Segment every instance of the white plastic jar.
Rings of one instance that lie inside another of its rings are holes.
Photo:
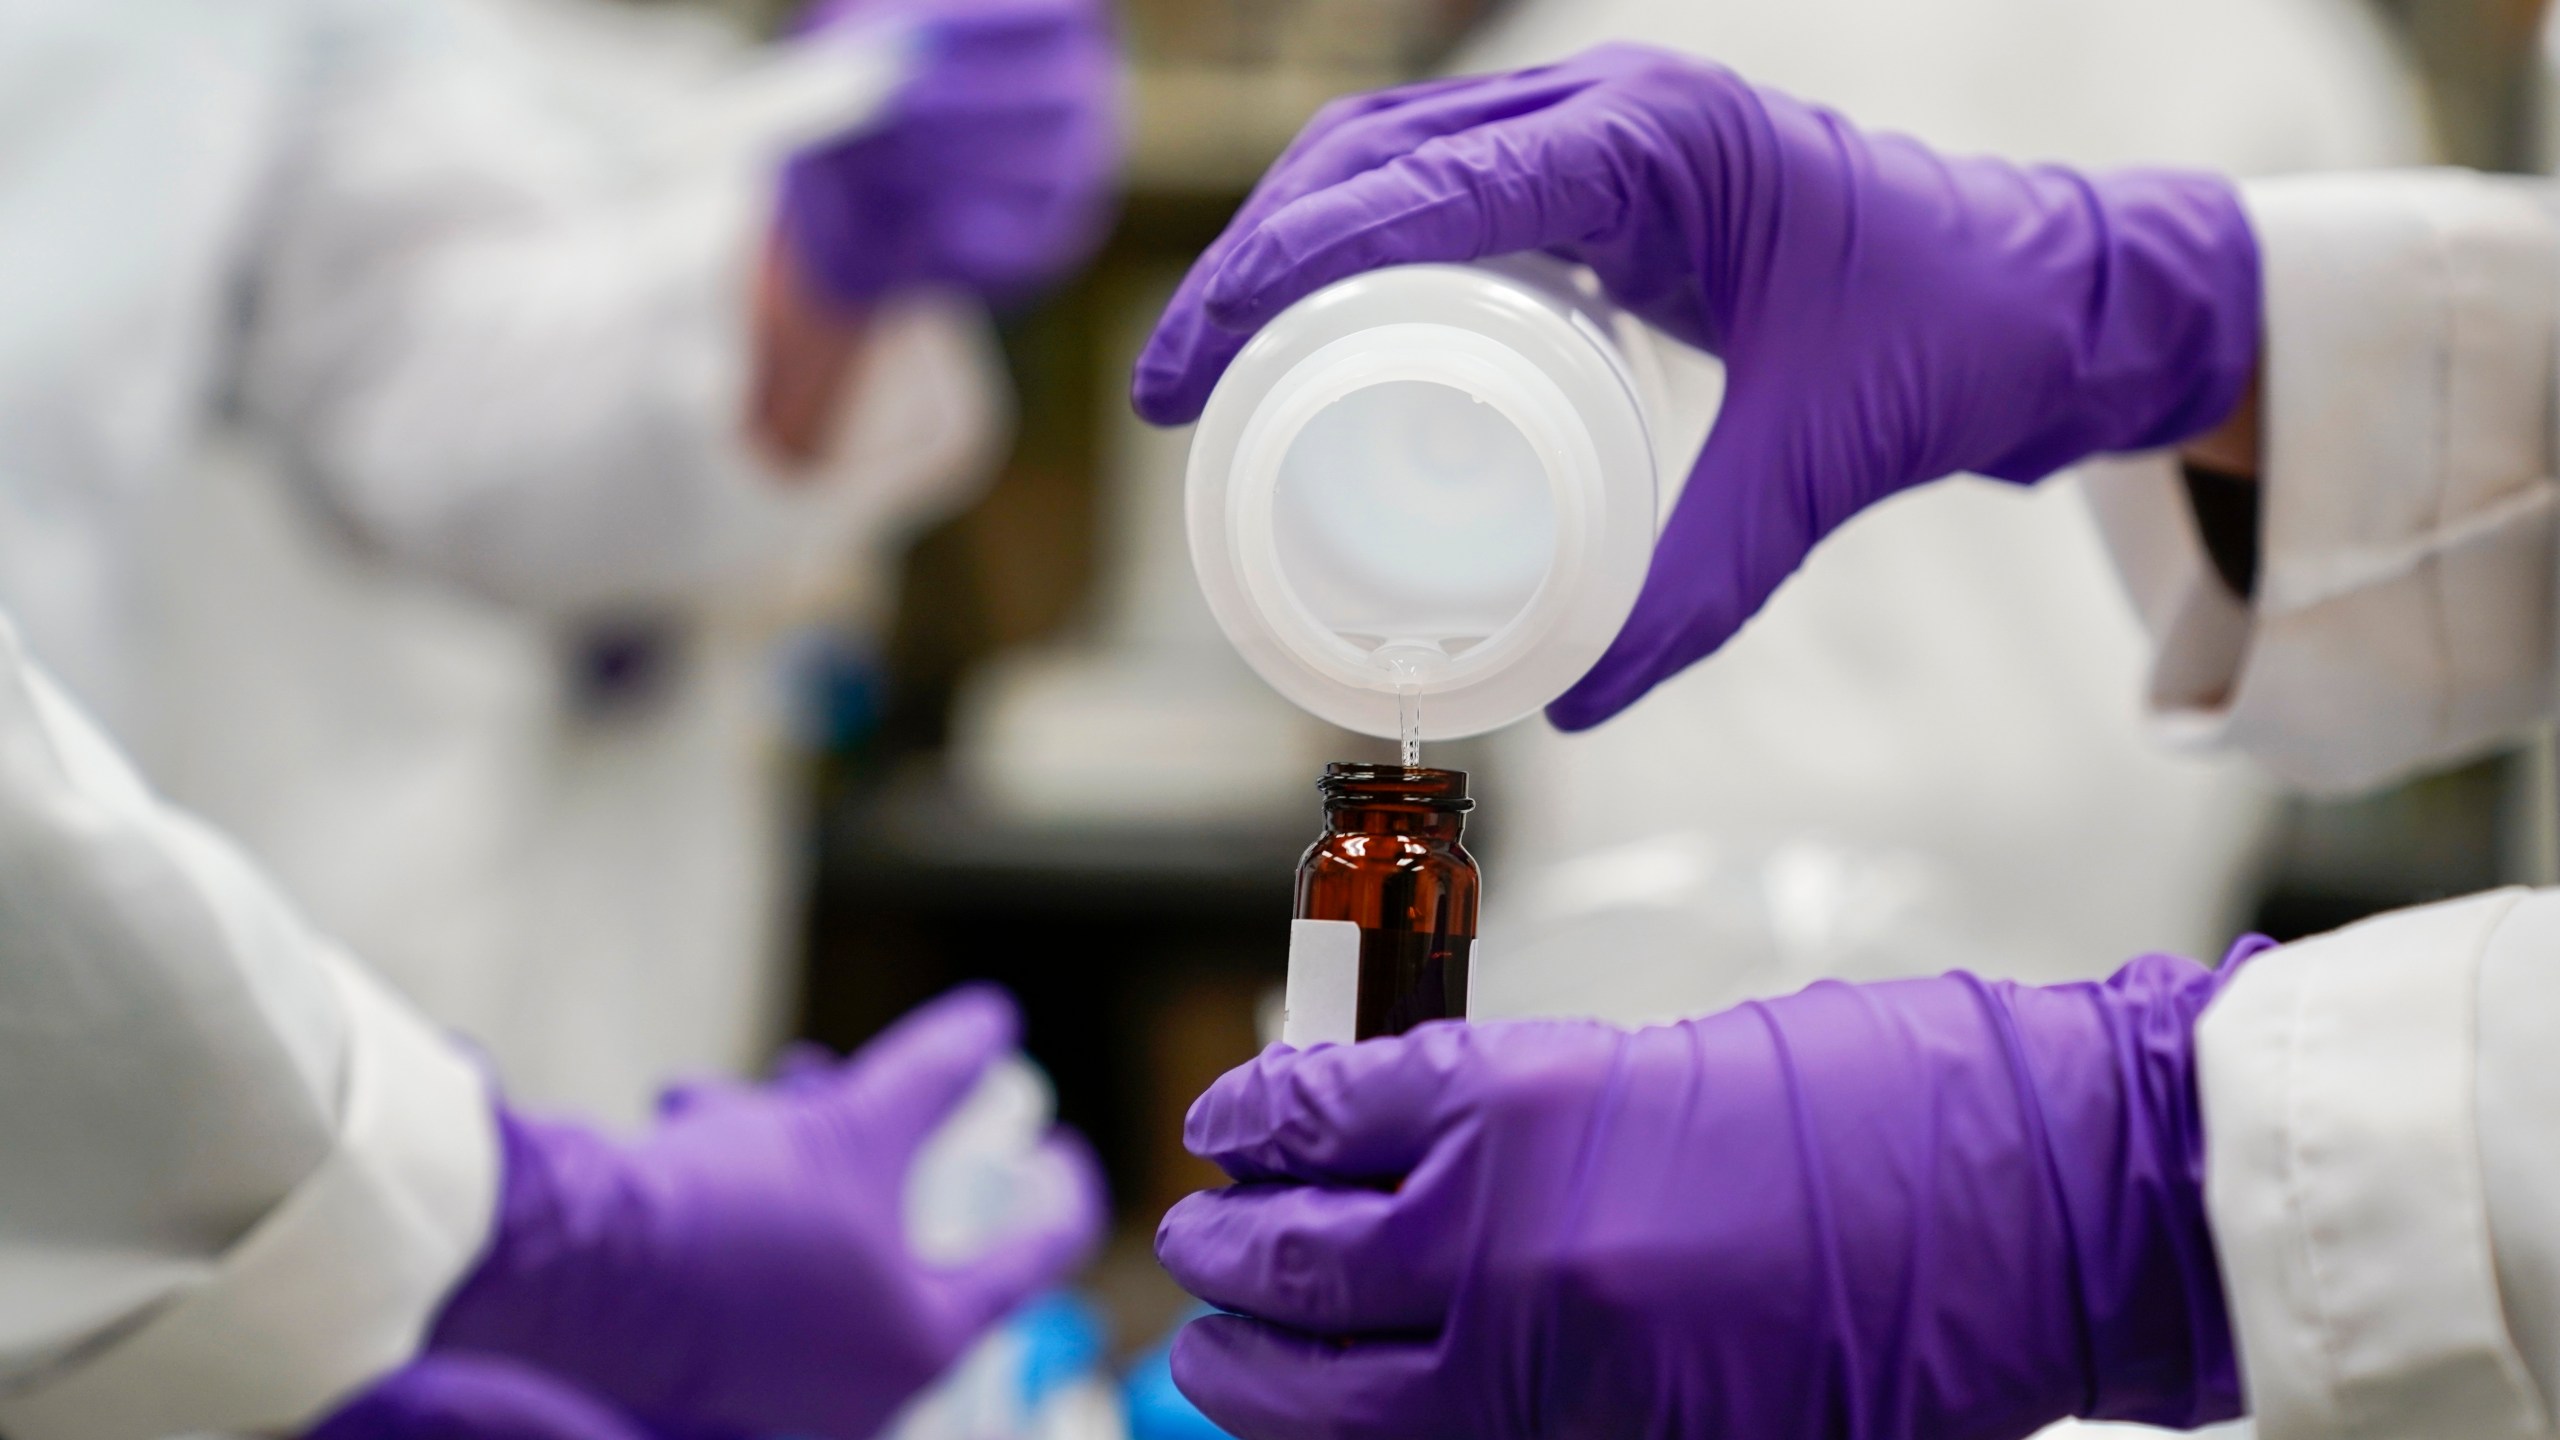
[[[1251,340],[1214,389],[1191,444],[1187,481],[1188,530],[1194,565],[1217,623],[1258,673],[1285,696],[1321,718],[1373,736],[1397,736],[1401,689],[1418,701],[1420,738],[1449,739],[1490,730],[1537,711],[1582,676],[1617,634],[1643,581],[1657,527],[1653,424],[1662,397],[1654,334],[1605,298],[1587,272],[1535,255],[1490,262],[1390,267],[1339,282],[1287,309]]]

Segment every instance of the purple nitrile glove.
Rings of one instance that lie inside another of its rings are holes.
[[[2191,1028],[2223,979],[2264,942],[2244,942],[2218,974],[2174,957],[2142,957],[2105,982],[2032,988],[1958,975],[1860,986],[1834,982],[1698,1020],[1630,1032],[1583,1021],[1441,1024],[1354,1046],[1275,1049],[1224,1077],[1191,1107],[1185,1142],[1241,1183],[1186,1198],[1162,1222],[1157,1253],[1179,1282],[1232,1314],[1195,1321],[1176,1341],[1174,1378],[1210,1418],[1248,1440],[1605,1435],[1771,1440],[1859,1437],[2009,1440],[2069,1414],[2189,1427],[2238,1414],[2242,1396],[2204,1203]]]
[[[824,0],[804,21],[804,33],[849,24],[892,22],[914,27],[913,66],[881,121],[841,141],[809,148],[789,164],[781,200],[780,231],[818,282],[837,299],[854,304],[918,284],[954,287],[997,299],[1014,298],[1064,274],[1098,244],[1107,223],[1121,146],[1117,52],[1105,0]]]
[[[2213,427],[2245,392],[2259,343],[2256,242],[2227,180],[2158,169],[2099,175],[1939,154],[1906,137],[1867,134],[1833,113],[1754,86],[1714,64],[1637,46],[1613,45],[1520,74],[1435,82],[1336,103],[1314,119],[1187,276],[1137,365],[1133,399],[1143,417],[1166,425],[1195,419],[1225,366],[1260,324],[1324,284],[1375,267],[1543,250],[1589,266],[1619,303],[1727,362],[1723,408],[1661,537],[1645,587],[1614,645],[1548,713],[1568,730],[1599,723],[1730,638],[1829,531],[1869,504],[1924,481],[1965,470],[2026,483],[2093,453],[2165,446]]]
[[[653,1424],[867,1440],[902,1403],[944,1371],[987,1327],[1073,1270],[1098,1241],[1105,1216],[1099,1176],[1081,1140],[1061,1130],[1044,1142],[1073,1179],[1071,1205],[960,1267],[929,1265],[911,1251],[904,1214],[905,1175],[915,1154],[993,1062],[1015,1044],[1019,1019],[1002,992],[973,987],[921,1008],[845,1063],[819,1066],[802,1057],[772,1086],[700,1085],[681,1091],[650,1133],[635,1142],[500,1111],[504,1181],[490,1249],[439,1316],[430,1350],[508,1356],[548,1369]]]
[[[651,1430],[585,1391],[520,1362],[482,1356],[440,1356],[414,1362],[373,1385],[307,1432],[303,1440],[670,1440],[665,1432]]]

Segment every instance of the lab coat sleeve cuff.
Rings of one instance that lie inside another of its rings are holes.
[[[2552,675],[2553,349],[2560,294],[2560,234],[2548,183],[2449,170],[2255,181],[2244,192],[2264,264],[2262,532],[2257,594],[2243,603],[2211,575],[2168,456],[2100,463],[2090,474],[2100,521],[2158,649],[2147,700],[2157,725],[2174,743],[2242,748],[2284,779],[2312,789],[2346,791],[2481,750],[2543,716]]]
[[[141,1440],[198,1431],[258,1432],[297,1429],[415,1353],[442,1300],[481,1253],[494,1211],[498,1162],[490,1096],[477,1066],[357,967],[331,951],[328,961],[347,1024],[347,1088],[336,1146],[316,1170],[223,1257],[214,1275],[35,1387],[0,1398],[0,1431],[13,1440]]]
[[[2210,1008],[2198,1027],[2198,1072],[2207,1139],[2207,1198],[2251,1409],[2264,1439],[2539,1436],[2547,1433],[2544,1407],[2512,1340],[2502,1305],[2474,1111],[2477,996],[2482,963],[2527,892],[2507,890],[2378,918],[2257,957]]]

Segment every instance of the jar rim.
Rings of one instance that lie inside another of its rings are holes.
[[[1403,805],[1456,813],[1471,811],[1475,803],[1467,794],[1467,771],[1406,766],[1392,763],[1339,761],[1329,763],[1316,785],[1328,808]]]

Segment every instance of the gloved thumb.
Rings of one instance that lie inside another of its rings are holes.
[[[837,1070],[832,1087],[802,1071],[782,1086],[794,1098],[824,1107],[845,1106],[860,1118],[858,1128],[868,1149],[863,1163],[903,1166],[964,1099],[991,1065],[1019,1042],[1020,1014],[1006,992],[988,984],[959,988],[915,1010],[855,1054]]]

